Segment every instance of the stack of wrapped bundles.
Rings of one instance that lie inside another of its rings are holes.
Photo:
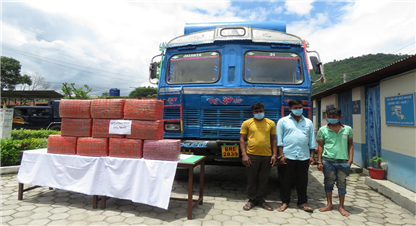
[[[87,137],[91,136],[92,126],[92,121],[90,112],[91,106],[91,100],[71,100],[65,99],[61,101],[59,107],[59,112],[62,119],[61,132],[62,136]]]
[[[83,137],[79,137],[77,141],[77,153],[78,155],[89,156],[108,156],[109,154],[108,138],[101,138]]]
[[[65,154],[74,155],[78,153],[76,153],[77,141],[77,137],[64,136],[58,135],[50,135],[48,139],[47,148],[47,153],[61,154]]]
[[[110,138],[109,141],[109,156],[114,157],[135,158],[142,158],[143,154],[143,141],[139,139],[116,138]]]
[[[125,106],[124,109],[124,119],[149,120],[152,121],[158,120],[163,120],[164,102],[160,100],[126,100]]]
[[[126,138],[136,139],[140,139],[157,140],[163,139],[163,124],[164,124],[162,120],[150,121],[132,120],[131,130],[131,134],[130,135],[126,135]]]
[[[178,161],[180,153],[180,147],[181,143],[180,140],[168,139],[165,139],[161,140],[146,140],[144,141],[143,150],[143,158],[146,159],[158,160],[173,161]]]

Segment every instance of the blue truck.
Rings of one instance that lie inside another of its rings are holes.
[[[254,116],[251,112],[251,105],[256,102],[262,102],[265,106],[265,117],[276,122],[282,117],[289,113],[288,104],[290,99],[301,99],[305,107],[304,116],[311,118],[311,88],[314,83],[325,80],[322,64],[316,51],[307,51],[308,43],[295,35],[286,33],[286,24],[282,21],[270,21],[268,22],[241,22],[189,23],[185,25],[184,34],[160,45],[161,54],[154,56],[150,64],[150,72],[149,81],[157,86],[158,99],[165,101],[164,118],[164,139],[181,139],[181,153],[201,155],[207,156],[211,163],[218,163],[236,160],[240,162],[241,155],[239,146],[240,128],[242,122]],[[312,66],[315,74],[320,74],[320,79],[312,81],[309,69],[309,61]],[[306,56],[312,54],[309,60]]]

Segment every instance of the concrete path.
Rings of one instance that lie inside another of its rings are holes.
[[[338,197],[334,197],[334,210],[321,213],[318,209],[326,204],[325,196],[323,188],[323,174],[316,170],[316,166],[311,167],[310,172],[308,192],[310,206],[315,209],[313,213],[308,213],[296,208],[296,192],[292,190],[293,200],[286,212],[270,211],[257,207],[249,211],[245,211],[241,208],[246,202],[245,188],[246,182],[245,168],[241,167],[215,166],[206,166],[204,204],[197,207],[193,212],[193,220],[186,220],[186,202],[180,201],[171,201],[168,210],[161,209],[129,201],[111,198],[107,202],[107,209],[92,209],[92,196],[61,190],[50,190],[46,188],[38,188],[24,193],[23,201],[17,201],[18,184],[16,180],[16,174],[1,175],[1,225],[161,225],[202,225],[206,226],[227,225],[340,225],[416,225],[415,215],[369,187],[365,183],[367,176],[360,174],[352,174],[348,179],[348,184],[345,206],[352,216],[346,217],[341,216],[337,210],[338,202]],[[280,203],[277,170],[273,168],[270,178],[270,194],[267,200],[274,208]],[[187,196],[187,181],[174,181],[172,196],[184,198]],[[194,179],[196,182],[194,186],[195,195],[198,190],[199,173],[197,172]],[[338,193],[335,188],[334,193]]]

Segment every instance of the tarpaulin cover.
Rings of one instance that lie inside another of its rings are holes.
[[[109,141],[109,156],[114,157],[135,158],[142,158],[143,154],[143,141],[139,139],[116,138],[110,138]]]
[[[125,100],[123,99],[97,99],[92,101],[91,108],[91,117],[94,118],[98,118],[117,119],[122,119],[124,116],[124,108]]]
[[[163,120],[164,102],[160,100],[126,100],[125,106],[124,109],[124,118],[127,119],[148,120]]]
[[[162,140],[146,140],[144,141],[143,152],[143,158],[146,159],[159,160],[174,161],[178,161],[178,160],[180,153],[180,147],[181,143],[180,140],[176,139],[164,139]]]
[[[77,137],[64,136],[58,135],[49,135],[47,145],[48,153],[63,154],[67,154],[74,155],[76,154],[77,138]]]
[[[111,134],[109,134],[109,126],[111,119],[93,119],[92,136],[93,137],[95,137],[100,138],[98,137],[104,138],[108,137],[123,138],[125,137],[125,135]]]
[[[59,108],[59,113],[61,118],[91,118],[91,100],[75,100],[63,99],[60,101]]]
[[[146,160],[142,159],[103,157],[91,157],[72,155],[48,154],[46,149],[24,151],[17,179],[19,183],[49,187],[82,193],[88,195],[97,195],[129,200],[137,203],[141,203],[165,209],[168,209],[169,202],[177,166],[177,162],[171,161]]]
[[[126,135],[126,138],[139,139],[143,139],[158,140],[163,139],[163,121],[159,120],[154,121],[150,121],[132,120],[131,131],[131,135]]]
[[[92,119],[78,119],[66,118],[62,118],[61,131],[61,135],[64,136],[89,137],[92,135]]]
[[[109,155],[108,146],[108,138],[101,138],[83,137],[79,137],[77,143],[77,155],[88,156],[107,156]]]

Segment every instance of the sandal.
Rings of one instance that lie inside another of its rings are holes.
[[[307,205],[309,204],[304,203],[306,204],[298,205],[299,208],[307,212],[313,212],[313,209],[312,208]]]
[[[261,205],[263,209],[265,209],[269,211],[273,211],[273,208],[265,202],[264,201],[262,205]]]
[[[249,200],[243,207],[244,210],[246,211],[251,210],[254,206],[254,202]]]
[[[288,207],[289,206],[285,203],[280,204],[278,207],[277,205],[277,210],[279,210],[281,212],[285,211]]]

